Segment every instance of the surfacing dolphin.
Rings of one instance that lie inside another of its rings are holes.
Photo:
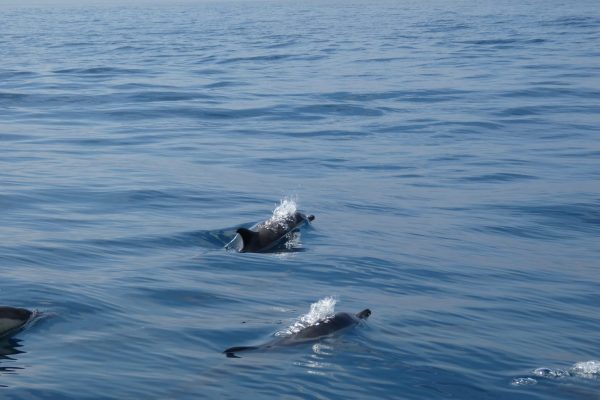
[[[371,314],[370,309],[366,309],[354,315],[344,312],[337,313],[332,317],[321,320],[312,325],[306,327],[295,333],[288,336],[279,337],[259,346],[239,346],[229,348],[222,352],[228,357],[233,358],[237,358],[236,353],[251,350],[268,349],[278,346],[282,346],[319,340],[355,326],[362,320],[368,318]]]
[[[32,318],[33,312],[26,309],[3,306],[0,306],[0,337],[8,336],[16,332],[20,329],[24,327],[30,320]]]
[[[242,240],[242,246],[239,252],[264,252],[272,249],[284,242],[289,238],[288,234],[295,231],[303,225],[315,219],[314,215],[306,215],[297,211],[282,218],[270,219],[259,224],[252,230],[245,228],[240,228],[235,232],[239,234]]]

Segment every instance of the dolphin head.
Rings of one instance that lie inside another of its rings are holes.
[[[356,317],[360,319],[366,319],[371,315],[371,311],[370,309],[366,309],[356,314]]]

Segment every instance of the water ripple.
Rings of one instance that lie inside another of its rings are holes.
[[[399,2],[382,0],[367,7],[357,2],[189,2],[184,6],[155,0],[144,4],[47,5],[11,0],[3,2],[0,29],[0,210],[0,303],[36,309],[48,316],[0,345],[0,387],[7,398],[238,398],[242,392],[258,398],[430,398],[545,399],[597,398],[598,247],[600,229],[598,96],[600,15],[594,1],[546,4],[539,0],[518,3]],[[309,346],[295,346],[240,359],[226,359],[220,351],[247,338],[267,341],[306,312],[303,305],[334,295],[347,310],[374,309],[365,328]],[[261,254],[240,254],[223,250],[239,226],[251,226],[269,216],[278,199],[294,195],[317,219],[300,250]]]

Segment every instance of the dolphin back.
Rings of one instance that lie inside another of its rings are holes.
[[[301,330],[291,336],[292,339],[297,341],[304,340],[310,340],[317,339],[328,336],[356,325],[358,324],[358,319],[353,315],[345,312],[341,312],[336,314],[331,318],[320,321]]]
[[[13,333],[21,328],[26,325],[31,318],[33,314],[33,312],[23,308],[16,308],[12,307],[0,306],[0,337]]]
[[[315,219],[314,215],[306,215],[297,211],[280,220],[268,220],[256,225],[250,229],[244,228],[239,228],[236,232],[241,239],[241,248],[237,251],[244,252],[265,252],[277,247],[287,240],[289,233],[295,231],[305,224],[309,223]],[[231,243],[235,241],[235,239]]]

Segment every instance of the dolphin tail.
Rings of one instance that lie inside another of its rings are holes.
[[[222,352],[228,357],[231,358],[239,358],[234,354],[242,351],[255,350],[259,349],[259,347],[257,346],[236,346],[238,347],[233,347],[229,348]]]

